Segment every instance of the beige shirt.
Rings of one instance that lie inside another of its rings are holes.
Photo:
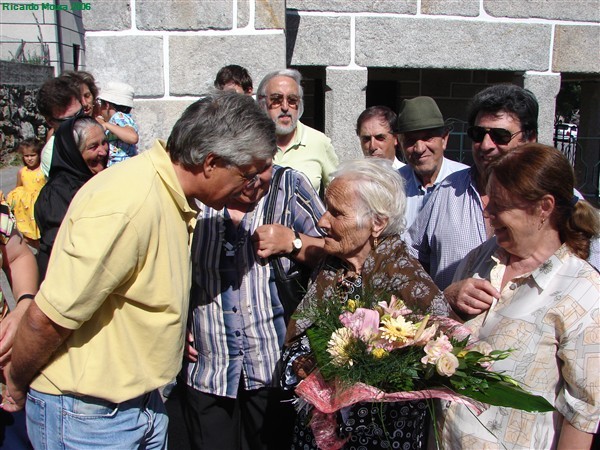
[[[309,179],[314,189],[319,193],[331,182],[330,175],[337,167],[339,162],[336,154],[330,140],[326,135],[299,122],[298,121],[293,142],[284,152],[279,146],[272,163],[285,167],[291,167],[304,173]]]
[[[474,337],[487,342],[496,350],[514,349],[507,359],[494,363],[491,370],[503,372],[518,381],[526,390],[546,398],[557,409],[555,413],[530,413],[510,408],[491,406],[477,417],[463,405],[452,403],[445,412],[445,423],[442,430],[442,441],[448,449],[554,449],[560,435],[561,415],[576,428],[587,433],[594,433],[598,426],[600,415],[600,387],[598,380],[600,338],[599,321],[600,275],[587,262],[575,257],[564,244],[549,260],[532,272],[510,280],[503,289],[497,304],[486,314],[482,314],[465,324],[474,331]],[[472,276],[489,280],[498,290],[506,268],[507,254],[496,246],[494,238],[470,252],[457,271],[456,280]]]

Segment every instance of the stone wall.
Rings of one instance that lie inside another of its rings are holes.
[[[33,137],[44,138],[46,133],[44,125],[45,122],[42,116],[38,114],[37,110],[36,101],[37,87],[19,86],[0,85],[0,165],[8,163],[13,159],[13,152],[15,144],[24,139]]]
[[[445,89],[442,101],[451,106],[455,91],[460,93],[460,106],[477,90],[499,80],[516,82],[535,92],[540,102],[540,138],[542,142],[552,143],[555,98],[559,90],[561,72],[600,75],[600,0],[545,1],[535,0],[239,0],[218,0],[202,2],[190,0],[137,0],[133,11],[128,0],[95,0],[93,14],[84,14],[88,67],[102,83],[116,78],[131,83],[136,89],[135,116],[141,126],[142,146],[147,146],[154,136],[166,137],[180,112],[210,85],[220,66],[235,63],[249,68],[256,85],[268,71],[291,65],[300,68],[321,68],[324,74],[325,119],[324,130],[330,136],[341,159],[361,156],[353,125],[365,105],[366,89],[376,71],[416,71],[418,78],[412,85],[413,95],[424,95],[428,88]],[[469,78],[468,82],[457,82],[445,78],[450,75]]]
[[[53,76],[54,68],[50,66],[43,66],[12,62],[0,61],[0,165],[10,162],[13,158],[13,150],[16,143],[23,139],[34,137],[44,138],[46,131],[44,124],[44,118],[37,113],[36,97],[39,86],[47,79]]]
[[[367,0],[287,0],[287,64],[297,66],[326,66],[328,74],[335,74],[334,78],[325,80],[327,94],[343,102],[346,93],[364,89],[361,73],[367,68],[371,83],[373,72],[385,73],[387,80],[394,80],[394,71],[400,69],[405,76],[408,71],[418,74],[409,95],[401,95],[400,90],[408,84],[397,87],[398,96],[430,95],[448,103],[449,109],[465,105],[468,97],[492,82],[507,81],[516,82],[534,91],[540,103],[540,141],[551,144],[553,134],[555,98],[560,88],[560,72],[600,74],[600,0],[549,1],[523,0]],[[343,121],[326,110],[325,131],[332,136],[336,149],[343,159],[359,156],[360,152],[353,130],[353,120],[363,110],[352,100],[345,104],[329,101],[329,108],[345,112],[348,119]],[[356,85],[339,84],[337,73],[342,68],[356,73]],[[447,78],[448,74],[466,79],[460,82]],[[474,77],[480,74],[489,79],[479,83]],[[493,81],[495,72],[502,74],[503,80]],[[345,93],[336,96],[334,86]],[[447,111],[455,116],[456,111]]]
[[[0,61],[0,83],[4,85],[34,86],[39,86],[46,80],[54,75],[54,69],[52,66],[31,64],[9,61]]]
[[[216,74],[223,65],[238,64],[248,69],[254,81],[255,89],[265,73],[285,67],[285,3],[281,0],[196,1],[192,0],[136,0],[134,12],[129,1],[123,0],[94,0],[94,14],[85,14],[87,69],[93,73],[101,86],[111,80],[120,80],[133,85],[136,93],[133,115],[140,126],[140,148],[147,148],[155,137],[166,139],[174,123],[186,107],[202,93],[211,88]]]

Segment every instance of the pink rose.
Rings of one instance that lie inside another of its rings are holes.
[[[424,364],[436,364],[440,357],[448,353],[452,352],[453,347],[446,335],[441,335],[436,339],[428,342],[424,347],[424,352],[427,354],[420,360]]]

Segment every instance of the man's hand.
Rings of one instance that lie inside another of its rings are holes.
[[[8,412],[16,412],[24,408],[26,400],[27,390],[28,389],[22,390],[16,387],[10,375],[11,364],[9,363],[4,369],[4,373],[7,383],[7,389],[0,405],[2,409]]]
[[[488,310],[492,306],[494,299],[500,298],[500,293],[493,287],[489,281],[480,279],[470,278],[453,283],[444,290],[444,294],[449,303],[452,307],[461,317],[465,318],[474,316]]]
[[[191,331],[187,330],[186,335],[186,344],[184,348],[184,356],[191,362],[197,362],[198,358],[198,352],[193,346],[194,339]]]
[[[287,254],[292,251],[292,242],[295,237],[294,231],[280,224],[269,224],[259,226],[252,236],[255,246],[257,255],[261,258],[268,258],[269,256]]]
[[[17,329],[25,311],[26,311],[32,301],[31,299],[22,299],[17,305],[14,310],[9,313],[2,321],[2,326],[0,326],[0,369],[9,362],[13,344]]]

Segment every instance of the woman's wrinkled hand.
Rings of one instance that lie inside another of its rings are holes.
[[[305,379],[316,367],[316,359],[311,355],[301,355],[296,358],[292,363],[292,369],[297,376],[301,379]]]

